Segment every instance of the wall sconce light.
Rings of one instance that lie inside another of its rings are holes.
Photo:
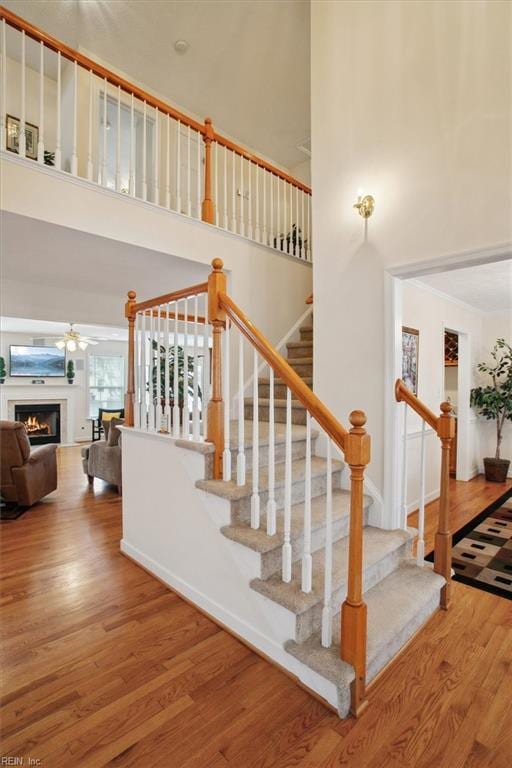
[[[363,196],[359,195],[357,202],[353,207],[357,209],[359,213],[364,219],[368,219],[372,214],[374,210],[375,206],[375,201],[373,195],[367,195]]]

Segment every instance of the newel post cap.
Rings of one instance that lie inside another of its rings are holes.
[[[223,268],[223,263],[222,259],[218,258],[214,258],[211,263],[214,272],[222,272]]]
[[[441,440],[452,440],[455,435],[455,419],[452,413],[452,403],[445,401],[440,404],[441,414],[438,420],[437,434]]]
[[[344,452],[347,463],[352,467],[358,466],[365,467],[370,461],[370,454],[371,440],[364,427],[367,420],[365,412],[360,410],[353,410],[349,416],[349,420],[352,427],[345,437],[345,448]]]

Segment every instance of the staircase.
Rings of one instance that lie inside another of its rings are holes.
[[[289,638],[285,645],[286,652],[337,687],[337,706],[340,717],[348,716],[351,700],[350,689],[355,670],[340,658],[340,612],[335,613],[332,646],[322,647],[321,635],[326,549],[326,524],[325,517],[327,484],[326,459],[317,454],[318,432],[312,430],[311,487],[311,523],[312,589],[307,594],[301,590],[301,566],[305,493],[306,410],[297,399],[292,401],[292,505],[291,514],[292,578],[290,582],[282,581],[282,565],[285,456],[286,385],[276,379],[274,384],[275,452],[275,496],[277,507],[277,533],[272,536],[267,535],[267,515],[262,513],[260,527],[253,530],[250,523],[252,484],[252,474],[248,470],[245,485],[240,486],[233,481],[207,479],[196,482],[198,488],[227,500],[230,504],[230,523],[221,527],[221,533],[256,560],[259,576],[250,580],[250,588],[279,607],[289,630]],[[367,681],[371,682],[438,607],[440,590],[446,581],[429,566],[419,568],[411,557],[411,545],[416,532],[412,529],[388,531],[368,525],[368,513],[372,499],[364,496],[364,552],[363,581],[364,599],[368,607]],[[331,470],[332,496],[332,606],[341,606],[347,591],[350,494],[343,487],[343,477],[347,470],[342,460],[333,460]],[[261,509],[263,513],[267,503],[270,379],[260,377],[258,386],[259,444],[259,480]],[[300,328],[300,339],[287,344],[288,362],[308,385],[312,386],[313,350],[313,322]],[[252,466],[252,420],[255,403],[250,397],[244,401],[246,466]],[[230,445],[234,456],[237,450],[238,422],[231,421]]]
[[[438,417],[398,380],[395,397],[414,410],[435,432],[441,441],[441,493],[434,568],[422,560],[421,550],[413,561],[411,550],[416,531],[406,527],[406,505],[401,504],[402,528],[387,530],[370,525],[371,497],[364,493],[364,472],[372,458],[364,411],[351,411],[348,430],[311,389],[313,378],[313,318],[305,312],[288,337],[286,361],[229,295],[221,259],[214,259],[208,282],[138,303],[131,291],[124,309],[129,322],[129,370],[125,409],[129,428],[123,432],[123,551],[296,678],[336,709],[341,717],[362,712],[367,703],[366,688],[440,605],[446,609],[450,604],[451,536],[449,529],[449,451],[455,428],[449,403],[443,403]],[[211,326],[211,377],[206,364],[199,369],[198,319],[186,317],[191,297],[204,300],[203,341],[207,344]],[[171,347],[159,346],[162,304],[166,305],[165,318],[184,324],[184,338],[195,337],[187,352],[179,349],[177,332]],[[166,370],[165,359],[180,360],[187,359],[189,398],[180,405],[178,365]],[[199,375],[204,377],[201,391],[209,393],[207,419],[199,408]],[[251,397],[247,397],[245,362],[252,361]],[[230,366],[233,353],[238,354],[237,377]],[[425,527],[420,501],[420,531]],[[231,395],[237,378],[237,398]],[[161,377],[152,376],[160,364]]]

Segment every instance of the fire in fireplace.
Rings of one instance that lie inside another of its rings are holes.
[[[60,404],[41,403],[33,405],[27,405],[15,404],[15,420],[20,421],[25,424],[30,442],[33,445],[49,443],[60,443]]]

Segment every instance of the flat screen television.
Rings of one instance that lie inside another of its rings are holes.
[[[39,377],[43,378],[52,377],[65,377],[66,373],[66,358],[65,349],[61,350],[55,347],[10,345],[10,377]]]

